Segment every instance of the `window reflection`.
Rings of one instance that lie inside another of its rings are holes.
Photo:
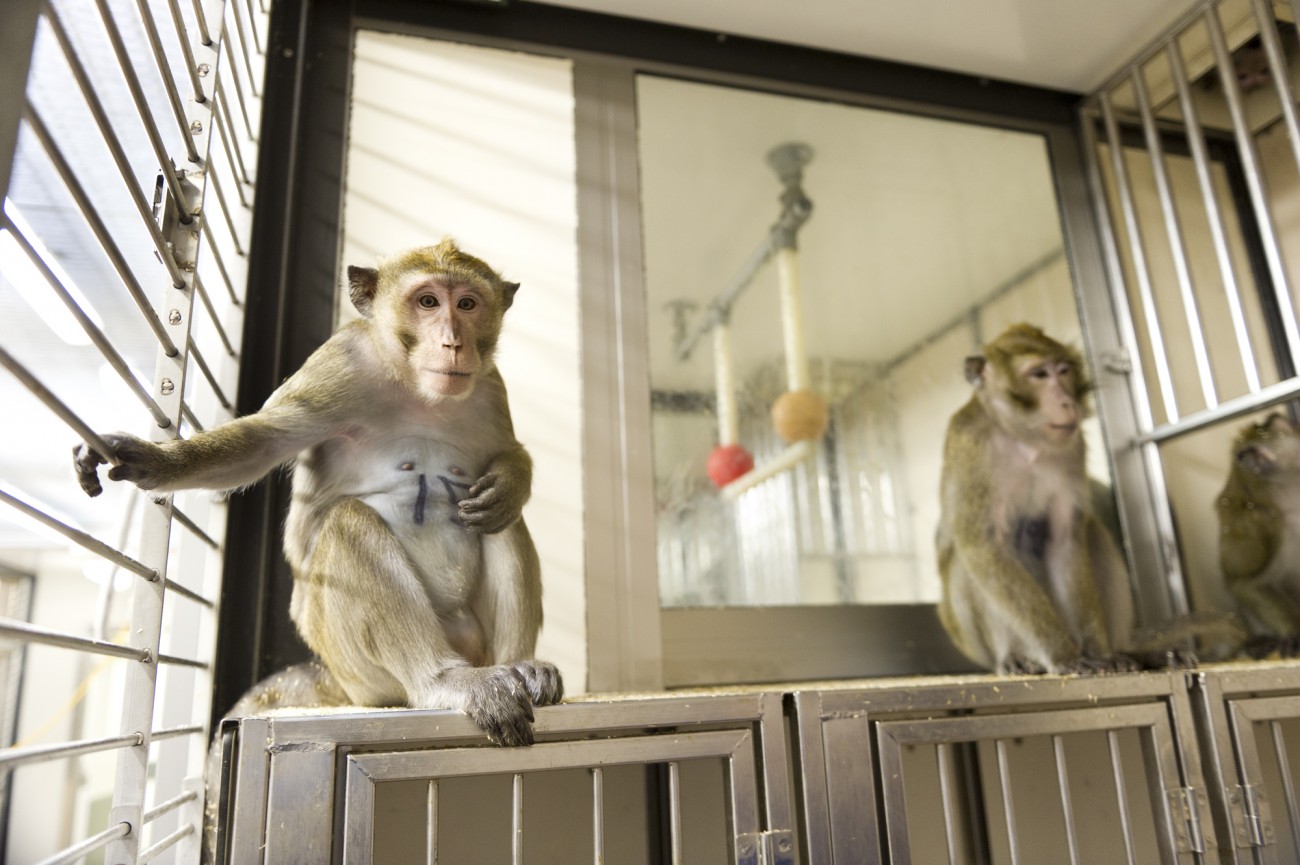
[[[1064,342],[1080,343],[1080,331],[1045,143],[1036,135],[809,100],[644,76],[638,80],[638,109],[654,431],[660,590],[663,606],[757,605],[936,602],[940,592],[933,546],[942,441],[947,418],[969,398],[962,359],[1013,322],[1030,320]],[[772,166],[771,153],[796,142],[809,148],[800,184],[812,207],[793,256],[808,386],[830,407],[826,431],[799,453],[773,429],[772,405],[797,382],[799,341],[784,331],[782,262],[763,248],[791,193]],[[729,439],[726,420],[733,413],[736,442],[750,454],[762,481],[737,494],[714,483],[707,470],[710,454]],[[1089,422],[1091,473],[1109,477],[1096,420]],[[730,339],[725,355],[712,347],[714,324],[725,318]],[[746,282],[752,264],[767,259]]]

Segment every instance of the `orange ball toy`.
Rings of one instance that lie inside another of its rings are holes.
[[[817,439],[825,432],[829,422],[829,409],[824,399],[815,392],[808,390],[786,391],[772,405],[771,416],[775,431],[787,443]]]
[[[711,480],[720,488],[725,486],[751,470],[754,464],[752,457],[746,449],[737,444],[728,444],[715,447],[708,458],[706,469]]]

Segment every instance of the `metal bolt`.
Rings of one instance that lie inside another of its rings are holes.
[[[781,838],[778,842],[778,848],[779,852],[786,853],[792,849],[792,842],[786,838]]]
[[[170,395],[175,389],[175,384],[170,378],[164,378],[160,383],[160,390],[163,395]]]
[[[211,69],[209,64],[205,63],[200,63],[197,68],[197,74],[201,77],[206,77],[210,73]]]
[[[194,261],[186,261],[181,264],[181,269],[187,272],[194,272],[196,266]]]
[[[196,120],[191,123],[190,128],[192,135],[200,135],[203,131],[203,126],[201,122]]]
[[[182,319],[182,313],[177,309],[170,309],[168,317],[169,323],[173,325],[179,325]]]

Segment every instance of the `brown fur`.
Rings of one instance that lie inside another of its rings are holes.
[[[1261,654],[1274,650],[1293,656],[1300,647],[1300,431],[1284,416],[1274,413],[1264,420],[1244,427],[1233,442],[1231,468],[1224,488],[1215,503],[1220,526],[1219,561],[1228,587],[1260,640],[1253,642],[1252,653]]]
[[[1085,398],[1089,388],[1078,352],[1048,337],[1036,327],[1023,324],[1013,326],[986,347],[981,357],[968,359],[965,370],[977,388],[969,402],[951,418],[945,442],[937,549],[944,591],[940,609],[941,621],[956,645],[975,662],[1000,672],[1073,672],[1129,668],[1134,665],[1117,654],[1129,637],[1133,609],[1124,559],[1092,512],[1080,424],[1086,414]]]

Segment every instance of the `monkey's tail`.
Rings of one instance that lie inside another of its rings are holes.
[[[1166,655],[1173,653],[1189,653],[1194,666],[1196,656],[1209,660],[1222,660],[1237,654],[1250,634],[1245,623],[1236,613],[1220,611],[1206,611],[1192,613],[1136,629],[1125,652],[1138,657]]]

